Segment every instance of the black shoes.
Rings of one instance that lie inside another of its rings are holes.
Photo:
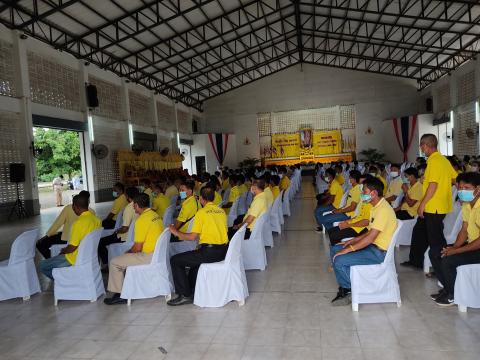
[[[435,293],[430,295],[430,298],[435,301],[441,296],[443,296],[446,292],[444,288],[443,288],[438,291],[440,292]]]
[[[447,307],[454,306],[454,300],[453,296],[445,292],[443,294],[438,297],[435,301],[436,304],[442,307]]]
[[[323,233],[323,226],[321,225],[319,226],[315,229],[315,231],[316,233],[321,234]]]
[[[178,295],[175,299],[172,299],[167,302],[168,305],[173,306],[178,306],[182,305],[191,304],[193,303],[193,298],[191,297],[187,297],[182,295]]]
[[[338,292],[336,296],[331,302],[333,306],[343,306],[351,304],[351,289],[347,289],[340,287]]]
[[[125,299],[120,298],[120,294],[116,293],[110,298],[105,298],[104,300],[104,304],[109,305],[127,304],[127,300]]]
[[[401,266],[410,267],[411,267],[415,269],[422,269],[422,266],[420,266],[416,265],[409,261],[407,261],[400,263]]]

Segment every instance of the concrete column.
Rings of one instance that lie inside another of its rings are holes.
[[[160,137],[161,136],[158,115],[156,103],[156,97],[154,91],[150,91],[150,105],[152,110],[152,114],[155,126],[156,142],[156,148],[157,150],[161,150],[159,145]]]
[[[128,83],[127,83],[126,79],[122,79],[122,95],[123,99],[122,103],[124,104],[123,109],[123,118],[122,120],[126,121],[127,127],[126,125],[126,129],[129,141],[129,147],[132,148],[133,144],[133,125],[131,121],[131,117],[129,99]],[[130,139],[130,125],[132,125],[132,139]]]
[[[180,137],[178,120],[177,105],[178,104],[176,101],[172,100],[172,105],[174,110],[175,128],[176,130],[175,135],[175,139],[172,145],[172,152],[176,152],[179,151],[180,146],[179,142]]]

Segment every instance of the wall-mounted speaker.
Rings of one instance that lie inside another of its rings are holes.
[[[18,183],[25,182],[25,164],[21,163],[10,163],[9,168],[10,172],[9,176],[11,184],[12,183]]]
[[[96,86],[91,84],[87,84],[86,87],[86,92],[87,106],[90,108],[94,108],[99,106],[99,102],[97,94],[97,90]]]
[[[433,111],[433,101],[432,97],[428,97],[427,99],[426,97],[425,109],[426,107],[426,112],[428,113],[432,113]]]

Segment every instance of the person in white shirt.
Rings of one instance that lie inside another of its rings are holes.
[[[62,202],[62,196],[63,182],[64,178],[63,175],[59,175],[59,177],[54,178],[52,185],[56,198],[56,206],[58,207],[63,206]]]

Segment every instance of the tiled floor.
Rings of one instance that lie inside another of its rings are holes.
[[[304,181],[302,195],[296,198],[284,233],[275,239],[275,248],[267,250],[268,266],[266,272],[248,271],[247,276],[251,294],[243,308],[232,303],[222,309],[202,309],[191,305],[178,308],[167,307],[163,299],[135,301],[129,310],[128,306],[107,307],[100,300],[96,303],[61,301],[57,309],[53,305],[52,293],[37,295],[24,304],[20,300],[0,302],[0,359],[6,359],[182,359],[414,359],[478,359],[480,348],[480,310],[471,310],[466,314],[459,314],[456,308],[443,309],[436,306],[427,296],[435,287],[435,281],[427,278],[420,272],[398,268],[403,305],[400,309],[395,304],[373,305],[360,305],[360,313],[353,313],[350,307],[334,308],[329,303],[336,290],[333,274],[327,272],[327,241],[313,232],[313,187]],[[47,214],[41,218],[0,227],[2,250],[8,249],[12,236],[25,228],[36,226],[46,227],[55,214]],[[101,214],[108,212],[108,203],[95,209]],[[397,255],[397,262],[406,256],[408,249],[404,248]]]

